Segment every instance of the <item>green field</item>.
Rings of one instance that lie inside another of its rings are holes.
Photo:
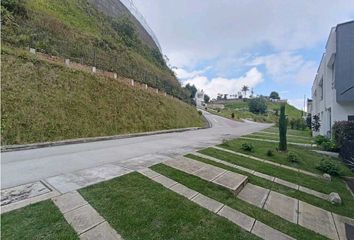
[[[1,113],[1,137],[2,145],[31,143],[87,137],[92,137],[178,128],[203,126],[203,122],[195,108],[179,100],[169,98],[139,89],[135,89],[115,80],[96,76],[39,60],[34,56],[24,51],[16,49],[2,47],[2,90]]]
[[[72,227],[68,224],[59,210],[51,200],[41,202],[19,209],[1,215],[1,239],[12,240],[36,239],[57,240],[75,240],[79,238]]]
[[[230,239],[250,240],[259,238],[249,233],[225,219],[201,207],[187,199],[167,189],[161,185],[137,173],[133,173],[105,182],[100,183],[80,190],[80,192],[87,201],[107,220],[109,224],[121,234],[124,239],[173,239],[177,240],[192,239],[217,239],[221,240]]]
[[[267,113],[263,114],[255,114],[249,111],[248,104],[248,100],[238,102],[230,103],[225,103],[225,108],[218,111],[215,109],[208,109],[213,113],[230,119],[233,112],[235,116],[234,120],[249,119],[258,122],[275,123],[278,121],[278,117],[274,112],[280,108],[280,103],[278,103],[267,101]],[[302,111],[287,103],[286,106],[286,113],[289,119],[297,119],[302,117]]]

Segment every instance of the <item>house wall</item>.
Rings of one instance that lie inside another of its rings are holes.
[[[337,45],[338,38],[337,37],[336,28],[332,28],[326,46],[326,51],[322,58],[319,68],[312,87],[312,116],[317,114],[320,116],[321,126],[319,132],[313,132],[314,135],[322,135],[330,137],[331,135],[331,128],[336,120],[337,121],[348,120],[348,115],[354,115],[354,101],[342,102],[344,101],[338,101],[338,96],[337,89],[342,89],[342,86],[347,86],[352,80],[354,84],[354,71],[352,76],[347,71],[345,77],[342,76],[344,75],[337,72],[348,68],[338,67],[343,61],[338,59],[343,55],[337,53],[338,48]],[[345,49],[341,49],[340,51],[345,51]],[[323,89],[321,91],[321,84]],[[353,98],[354,96],[349,96]],[[354,55],[352,55],[353,59]]]

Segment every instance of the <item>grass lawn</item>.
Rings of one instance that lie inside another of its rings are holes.
[[[287,134],[290,135],[298,136],[311,137],[311,131],[307,129],[308,130],[301,131],[303,130],[289,129],[288,127],[287,132]],[[271,127],[262,131],[265,132],[278,133],[279,131],[278,127]]]
[[[162,164],[160,164],[150,167],[154,170],[192,189],[223,203],[260,221],[280,231],[298,239],[307,239],[311,240],[318,239],[327,239],[322,236],[300,226],[289,222],[265,210],[263,210],[255,206],[234,197],[233,193],[226,189],[222,187],[206,181],[194,176],[185,173]]]
[[[83,196],[109,223],[114,228],[121,234],[124,239],[187,239],[258,239],[257,237],[243,230],[227,220],[197,205],[185,198],[169,190],[138,173],[133,173],[105,182],[101,183],[79,190]]]
[[[227,166],[221,163],[219,163],[197,156],[191,154],[187,154],[186,157],[196,160],[219,167],[223,168],[230,171],[242,174],[248,176],[248,182],[283,194],[303,201],[313,205],[336,213],[342,215],[354,218],[354,203],[353,199],[348,191],[342,186],[336,185],[338,182],[332,187],[332,190],[338,190],[343,191],[340,193],[343,201],[343,205],[333,205],[328,201],[318,198],[314,196],[285,186],[262,178],[256,176],[244,171]],[[342,185],[344,184],[339,180],[339,184]],[[326,186],[328,182],[324,182],[324,186]],[[321,184],[320,182],[316,184]]]
[[[277,143],[257,141],[258,140],[238,139],[227,141],[220,145],[220,147],[250,155],[265,159],[282,164],[301,169],[314,173],[321,174],[321,172],[316,169],[317,166],[323,158],[330,158],[330,157],[311,151],[312,149],[310,148],[292,145],[288,144],[288,150],[296,153],[300,158],[299,163],[292,163],[287,160],[287,153],[283,152],[277,152],[276,149],[279,145]],[[340,170],[344,176],[354,176],[354,175],[346,166],[336,159],[332,158],[333,160],[337,161],[339,166]],[[253,152],[245,151],[241,149],[242,143],[251,143],[254,147]],[[274,156],[268,156],[267,153],[269,149],[273,151]]]
[[[259,139],[271,140],[275,140],[279,141],[279,137],[278,135],[259,133],[261,132],[256,132],[258,133],[254,133],[244,136],[245,137],[249,137]],[[307,138],[292,136],[287,136],[287,141],[290,142],[299,143],[312,144],[313,142],[311,138]]]
[[[32,239],[51,239],[55,240],[60,239],[66,240],[75,239],[79,239],[74,230],[66,221],[58,209],[51,200],[41,202],[19,209],[1,215],[1,238],[8,240],[19,239],[17,240]]]

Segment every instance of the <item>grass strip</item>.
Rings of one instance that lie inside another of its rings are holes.
[[[231,222],[197,205],[185,198],[169,190],[138,173],[132,173],[127,175],[94,185],[80,190],[80,192],[87,201],[108,221],[110,225],[120,233],[124,239],[144,239],[184,239],[258,239],[257,237],[247,232],[235,225]]]
[[[334,205],[327,201],[309,194],[288,187],[265,179],[251,174],[238,169],[216,162],[197,156],[191,154],[187,154],[186,157],[209,164],[237,173],[248,176],[248,181],[253,184],[269,189],[300,200],[321,208],[341,215],[349,217],[354,218],[354,208],[353,201],[346,200],[346,204],[340,205]]]
[[[41,202],[18,209],[1,215],[1,238],[9,240],[38,239],[54,240],[61,239],[66,240],[79,239],[73,228],[68,224],[59,210],[50,199],[45,201]]]
[[[222,187],[175,169],[162,164],[152,166],[151,168],[155,171],[168,177],[186,186],[207,196],[223,203],[230,207],[246,214],[282,232],[298,239],[307,239],[311,240],[320,239],[326,239],[325,237],[303,227],[299,225],[291,223],[278,216],[275,215],[267,211],[234,197],[233,193]]]

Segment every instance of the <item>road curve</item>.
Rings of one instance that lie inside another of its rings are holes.
[[[205,117],[211,122],[212,128],[184,132],[163,134],[122,139],[85,143],[67,145],[1,153],[1,187],[2,189],[36,181],[50,177],[75,171],[82,169],[94,167],[109,163],[122,164],[128,160],[134,158],[155,155],[166,156],[180,155],[195,150],[220,143],[224,139],[234,138],[269,127],[271,125],[249,122],[237,122],[205,112],[204,113]]]

